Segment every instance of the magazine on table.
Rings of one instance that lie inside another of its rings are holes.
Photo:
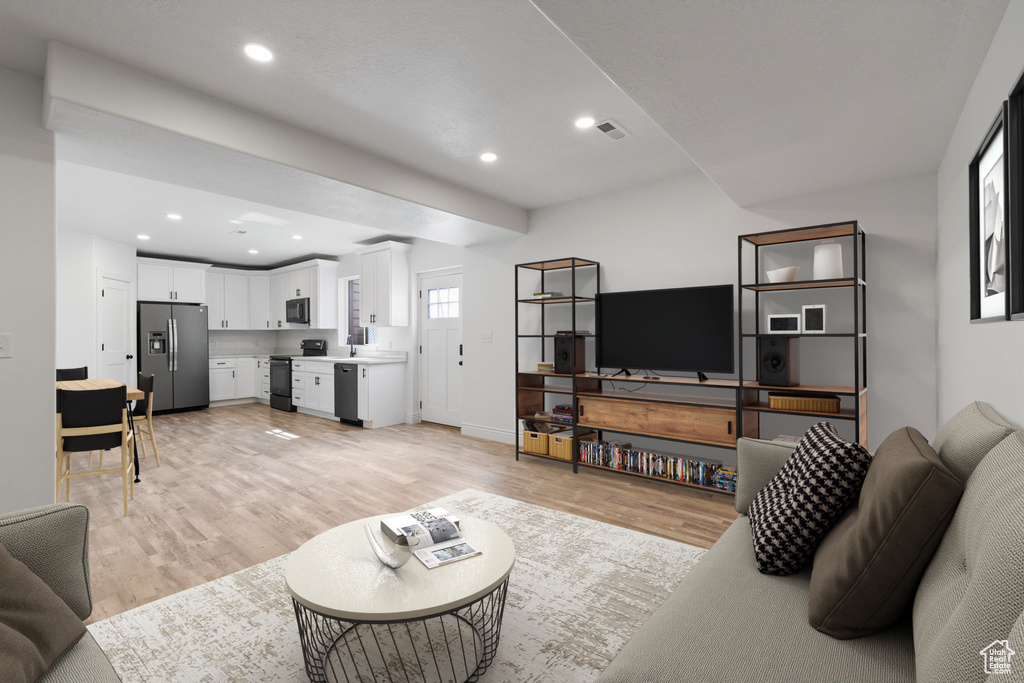
[[[420,511],[381,520],[381,530],[398,545],[408,545],[416,556],[427,568],[431,569],[482,553],[462,539],[458,525],[459,520],[443,508],[438,508],[426,511]]]

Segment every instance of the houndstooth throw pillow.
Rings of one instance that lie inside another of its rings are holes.
[[[783,576],[798,572],[813,555],[819,542],[839,516],[856,500],[872,457],[861,445],[843,440],[831,423],[821,421],[808,430],[785,465],[753,501],[748,511],[757,566],[760,573]]]

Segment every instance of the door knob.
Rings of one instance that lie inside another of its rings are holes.
[[[128,354],[127,356],[126,354],[126,359],[129,360],[133,359],[134,356],[132,354]]]

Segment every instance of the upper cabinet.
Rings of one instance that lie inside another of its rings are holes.
[[[317,259],[279,268],[270,272],[271,328],[315,329],[335,329],[338,325],[337,313],[338,263]],[[285,309],[287,301],[299,298],[309,298],[310,324],[289,324],[286,320]]]
[[[145,258],[138,258],[138,301],[147,301],[190,303],[206,303],[206,282],[205,271],[209,264],[203,264]]]
[[[249,318],[249,276],[246,272],[234,271],[226,269],[212,269],[206,273],[206,288],[209,311],[208,319],[209,329],[230,329],[241,330],[250,329]]]
[[[255,330],[268,330],[276,327],[276,321],[271,322],[270,276],[261,274],[249,274],[248,284],[249,290],[249,328]]]
[[[367,327],[396,327],[409,325],[409,245],[393,242],[383,242],[359,252],[361,258],[360,275],[360,325]]]

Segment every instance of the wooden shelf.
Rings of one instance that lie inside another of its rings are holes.
[[[592,266],[597,266],[599,262],[573,257],[568,258],[519,264],[517,267],[543,271]]]
[[[631,436],[648,438],[679,443],[731,450],[735,450],[735,443],[729,444],[722,444],[705,441],[675,438],[661,435],[649,432],[627,431],[622,429],[610,427],[606,425],[599,425],[580,421],[576,423],[577,427],[598,431],[609,432]]]
[[[543,305],[548,304],[579,303],[593,302],[596,299],[592,297],[573,297],[552,297],[541,299],[518,299],[518,303],[539,304]]]
[[[846,237],[864,233],[858,230],[856,221],[847,221],[849,222],[836,223],[752,234],[742,235],[742,239],[752,244],[760,246],[784,244],[804,241]]]
[[[557,394],[572,395],[574,391],[570,388],[564,389],[548,387],[531,387],[521,386],[516,388],[519,391],[526,391]]]
[[[742,338],[760,338],[783,337],[820,338],[867,338],[867,333],[803,333],[799,334],[783,333],[743,333]]]
[[[803,384],[788,387],[782,386],[764,385],[754,381],[743,382],[743,389],[755,389],[761,391],[777,391],[807,393],[825,393],[849,396],[855,395],[856,391],[854,387],[850,386],[826,385],[817,385]],[[868,387],[863,387],[859,390],[861,395],[866,393]]]
[[[523,375],[547,377],[571,378],[575,375],[564,373],[545,372],[533,371],[519,371],[518,375]]]
[[[541,454],[528,452],[523,450],[519,450],[516,452],[520,455],[526,455],[555,461],[567,464],[573,464],[572,460],[566,460],[549,455],[545,454]]]
[[[709,379],[701,382],[698,378],[663,376],[656,380],[646,379],[639,375],[632,375],[628,377],[586,372],[577,374],[577,378],[583,378],[604,381],[644,383],[663,385],[689,385],[705,387],[729,388],[734,389],[740,387],[737,379]]]
[[[794,281],[779,283],[764,283],[748,284],[742,285],[742,288],[751,291],[765,292],[766,291],[779,291],[813,289],[841,287],[851,287],[855,285],[867,285],[863,280],[855,278],[843,278],[839,279]]]
[[[721,398],[649,392],[604,390],[596,391],[577,391],[579,397],[596,397],[611,398],[616,400],[654,402],[681,405],[736,408],[736,397]]]
[[[594,464],[579,462],[578,465],[580,466],[620,473],[657,481],[660,481],[680,486],[708,491],[730,496],[735,496],[734,492],[728,491],[714,487],[707,486],[674,480],[666,478],[643,474],[615,468]]]
[[[770,408],[768,403],[764,402],[748,403],[743,406],[743,410],[748,410],[768,413],[787,414],[822,417],[847,420],[856,420],[855,410],[842,408],[838,413],[819,411],[811,411],[780,409]]]
[[[566,429],[570,429],[574,426],[572,424],[553,420],[549,418],[537,418],[530,414],[521,414],[517,419],[539,422],[560,426]]]

